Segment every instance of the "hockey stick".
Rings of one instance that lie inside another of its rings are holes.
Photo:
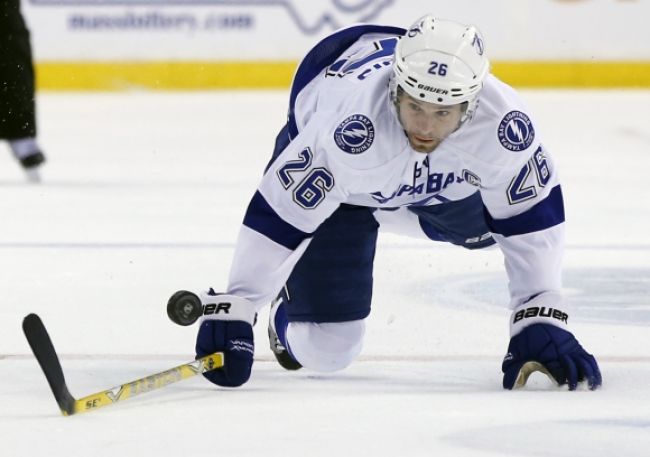
[[[221,351],[155,374],[150,375],[76,400],[69,392],[59,360],[50,338],[39,316],[35,314],[30,314],[24,318],[22,326],[24,333],[35,356],[50,386],[56,400],[63,415],[67,416],[91,411],[132,397],[143,393],[162,388],[172,383],[219,368],[224,366],[224,355]]]

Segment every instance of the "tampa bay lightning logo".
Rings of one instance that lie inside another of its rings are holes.
[[[369,118],[362,114],[355,114],[348,117],[335,129],[334,136],[334,140],[339,148],[349,154],[360,154],[366,151],[372,145],[375,136],[375,132],[373,124]]]
[[[511,111],[505,115],[498,127],[498,137],[503,147],[511,151],[519,151],[524,150],[530,146],[534,140],[535,134],[531,120],[527,115],[519,111]]]

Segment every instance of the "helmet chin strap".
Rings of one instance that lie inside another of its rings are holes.
[[[471,121],[478,107],[478,98],[476,98],[468,102],[468,106],[465,112],[461,118],[457,127],[452,133],[454,133],[460,129],[465,123]]]
[[[467,108],[460,121],[459,127],[465,123],[466,122],[471,120],[475,114],[477,109],[478,109],[479,102],[478,97],[475,97],[475,98],[467,102],[468,104]]]

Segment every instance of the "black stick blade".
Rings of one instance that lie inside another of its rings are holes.
[[[51,340],[39,316],[35,314],[29,314],[24,318],[22,326],[24,333],[35,356],[48,382],[58,404],[63,414],[69,415],[74,413],[74,408],[75,400],[68,391],[61,365]]]

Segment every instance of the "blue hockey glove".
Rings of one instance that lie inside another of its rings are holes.
[[[529,375],[537,370],[543,372],[560,385],[568,384],[569,390],[576,390],[578,382],[586,381],[590,390],[594,390],[601,386],[602,378],[598,365],[594,357],[583,349],[573,334],[566,330],[568,314],[556,308],[548,306],[548,297],[537,297],[514,310],[511,320],[511,339],[502,366],[503,376],[503,388],[510,389],[524,386]]]
[[[203,316],[198,333],[196,343],[196,350],[197,358],[216,352],[224,351],[224,368],[207,372],[202,375],[214,384],[229,387],[237,387],[247,382],[250,376],[253,363],[254,347],[253,331],[252,326],[255,320],[256,312],[252,303],[245,299],[230,295],[218,295],[212,289],[201,294],[200,298],[203,305]]]

